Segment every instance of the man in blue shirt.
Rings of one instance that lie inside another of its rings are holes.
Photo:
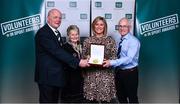
[[[115,67],[116,71],[115,72],[116,76],[115,77],[116,82],[117,96],[120,103],[138,103],[137,88],[138,90],[138,62],[140,46],[140,43],[138,39],[130,33],[131,24],[127,18],[122,18],[119,22],[119,34],[121,35],[121,39],[119,43],[118,54],[117,53],[118,59],[114,60],[108,60],[104,61],[103,66],[104,67],[111,67],[109,66]]]

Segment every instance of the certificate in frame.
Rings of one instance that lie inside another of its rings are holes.
[[[90,56],[89,63],[91,64],[98,65],[102,65],[103,64],[104,56],[104,45],[91,44],[90,51]]]

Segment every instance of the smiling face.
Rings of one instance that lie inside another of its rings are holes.
[[[71,25],[67,28],[67,32],[68,40],[70,43],[77,44],[80,42],[80,33],[79,29],[77,25]]]
[[[92,24],[92,28],[93,34],[94,35],[98,37],[103,37],[101,36],[107,35],[107,25],[106,21],[103,17],[99,16],[95,18]]]
[[[123,36],[124,36],[129,33],[130,29],[130,24],[128,20],[128,19],[123,18],[123,20],[122,18],[119,22],[119,30],[118,30],[122,37]]]
[[[61,22],[61,12],[60,11],[56,9],[51,9],[53,10],[50,10],[48,14],[47,21],[49,25],[56,29],[60,26]]]
[[[97,36],[102,36],[104,32],[104,29],[105,25],[102,20],[100,20],[96,22],[94,28],[96,35]]]
[[[79,39],[79,36],[78,31],[74,30],[71,30],[69,33],[69,38],[70,42],[74,43],[78,43]]]

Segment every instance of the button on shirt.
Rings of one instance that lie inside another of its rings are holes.
[[[123,42],[121,44],[122,48],[121,46],[120,56],[121,57],[115,60],[110,60],[110,64],[114,67],[117,67],[123,69],[123,70],[132,68],[138,66],[139,53],[140,47],[140,43],[138,39],[130,33],[129,33],[123,37],[121,38],[123,38]]]

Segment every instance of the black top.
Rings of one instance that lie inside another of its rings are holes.
[[[67,82],[65,88],[63,90],[62,95],[62,99],[64,103],[70,102],[74,103],[72,102],[82,102],[83,96],[83,83],[82,70],[81,68],[73,69],[70,67],[66,66],[65,69],[66,77],[67,81],[66,79]],[[74,57],[79,58],[78,56],[78,52],[75,51],[71,44],[67,43],[66,42],[63,46],[63,47],[66,51],[74,56]]]

